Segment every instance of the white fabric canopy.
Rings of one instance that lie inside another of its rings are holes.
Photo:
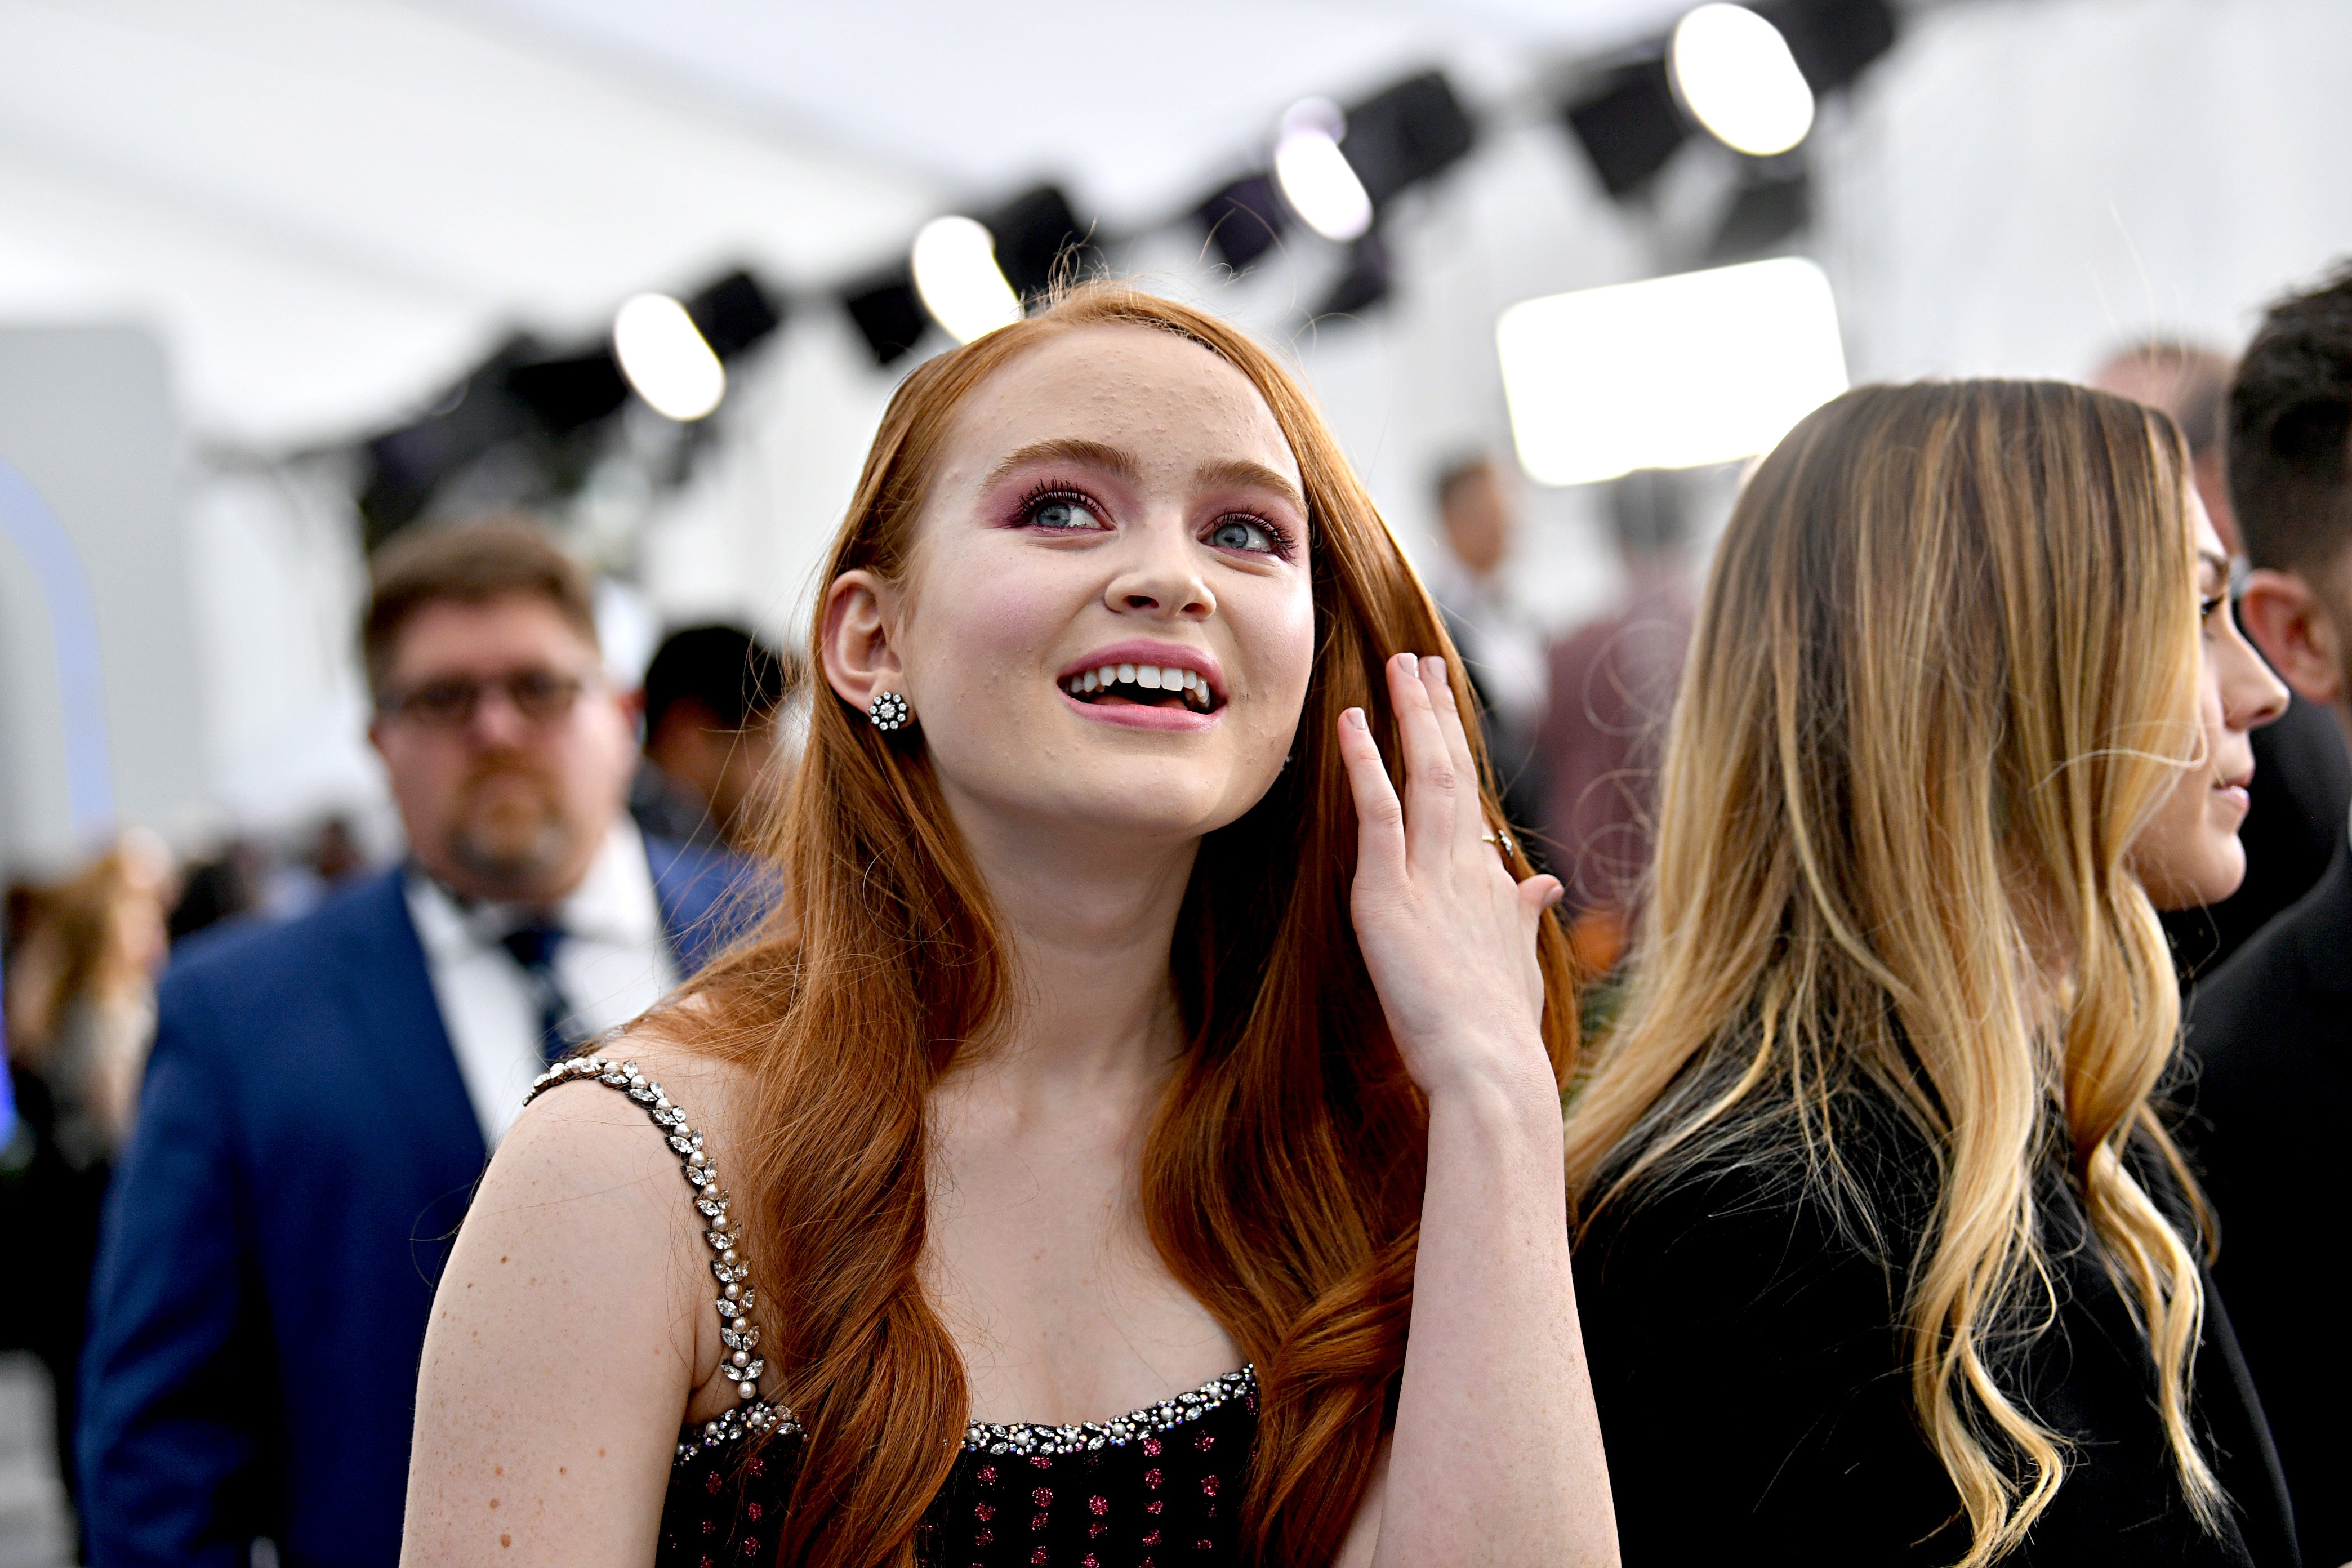
[[[496,0],[475,5],[341,0],[0,0],[0,321],[132,320],[155,325],[172,356],[194,427],[213,438],[271,448],[354,435],[411,409],[515,326],[569,335],[599,331],[623,297],[646,288],[685,289],[738,261],[786,286],[824,286],[895,258],[925,217],[1053,176],[1108,221],[1129,225],[1177,212],[1250,156],[1285,105],[1306,93],[1349,94],[1436,60],[1499,86],[1575,48],[1631,35],[1674,13],[1673,0],[1498,0],[1480,9],[1422,2],[1368,8],[1308,0],[1209,0],[1181,8],[1045,0],[1014,8],[911,0],[857,5],[749,0]]]

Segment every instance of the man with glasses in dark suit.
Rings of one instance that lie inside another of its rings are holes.
[[[200,939],[167,975],[137,1131],[110,1199],[86,1359],[80,1458],[94,1563],[247,1565],[255,1539],[277,1540],[287,1562],[391,1565],[397,1561],[415,1375],[435,1282],[477,1176],[547,1060],[650,1006],[702,963],[740,910],[730,898],[740,861],[642,837],[622,808],[637,752],[628,704],[604,676],[587,583],[541,529],[512,520],[420,532],[389,545],[377,563],[362,637],[375,712],[370,731],[409,837],[406,863],[337,894],[299,921]]]

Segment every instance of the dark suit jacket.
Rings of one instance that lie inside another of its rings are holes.
[[[486,1154],[395,870],[368,879],[292,923],[229,931],[176,961],[163,983],[138,1125],[110,1198],[84,1363],[79,1460],[92,1563],[245,1567],[253,1538],[274,1538],[285,1564],[392,1565],[398,1558],[415,1383],[433,1292]],[[733,860],[648,840],[648,856],[673,950],[691,972],[730,931]]]
[[[2187,1044],[2198,1069],[2185,1138],[2202,1170],[2220,1226],[2221,1249],[2216,1268],[2270,1421],[2292,1495],[2306,1568],[2332,1568],[2352,1559],[2352,1172],[2345,1153],[2346,1119],[2352,1114],[2352,854],[2341,845],[2318,885],[2194,991]]]

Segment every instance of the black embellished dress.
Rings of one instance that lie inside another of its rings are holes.
[[[916,1546],[925,1567],[1150,1568],[1231,1563],[1238,1559],[1238,1517],[1257,1424],[1255,1373],[1246,1365],[1187,1393],[1108,1421],[1069,1426],[971,1424],[944,1489],[926,1514]],[[592,1080],[622,1091],[644,1107],[678,1155],[707,1226],[726,1358],[720,1368],[740,1396],[735,1409],[681,1434],[660,1524],[658,1568],[729,1568],[772,1562],[804,1435],[789,1409],[760,1397],[760,1334],[740,1236],[728,1223],[729,1200],[685,1115],[631,1064],[593,1056],[560,1063],[533,1086],[532,1097],[565,1081]]]

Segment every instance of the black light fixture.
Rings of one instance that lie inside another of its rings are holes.
[[[1439,174],[1465,156],[1475,143],[1475,128],[1443,73],[1432,70],[1409,78],[1344,110],[1346,129],[1339,145],[1376,208],[1402,191]]]
[[[1392,280],[1391,254],[1377,227],[1349,243],[1345,265],[1319,304],[1310,314],[1310,321],[1358,314],[1386,297]]]
[[[1272,248],[1289,222],[1288,210],[1269,175],[1258,173],[1235,181],[1209,197],[1194,213],[1227,267],[1238,271],[1247,268]]]
[[[1582,145],[1606,193],[1622,200],[1643,188],[1664,165],[1687,137],[1689,126],[1673,94],[1662,45],[1609,70],[1591,87],[1562,107],[1561,115],[1569,130]]]
[[[630,387],[609,343],[581,354],[534,359],[516,365],[508,373],[505,388],[513,400],[530,414],[534,424],[550,435],[564,436],[617,413],[630,395]]]
[[[1058,186],[1046,184],[1026,191],[982,221],[993,240],[997,264],[1016,295],[1026,303],[1047,293],[1060,275],[1079,276],[1097,258],[1066,196]]]
[[[442,395],[417,418],[364,441],[362,448],[365,476],[358,500],[364,547],[372,551],[421,514],[444,479],[503,443],[529,433],[532,416],[509,392],[509,377],[516,369],[546,357],[545,346],[528,334],[516,334]]]
[[[1817,99],[1848,85],[1891,47],[1896,39],[1897,22],[1888,0],[1763,0],[1753,7],[1781,33],[1800,70]]]
[[[748,270],[739,268],[710,283],[684,302],[688,317],[719,359],[729,361],[780,329],[787,310],[782,299],[768,292]]]
[[[931,324],[915,289],[908,269],[903,265],[847,290],[842,304],[866,341],[877,366],[887,368],[913,350]]]
[[[1768,159],[1745,160],[1743,177],[1707,245],[1704,259],[1710,264],[1724,264],[1752,258],[1767,253],[1810,224],[1812,213],[1811,175],[1801,152]]]

